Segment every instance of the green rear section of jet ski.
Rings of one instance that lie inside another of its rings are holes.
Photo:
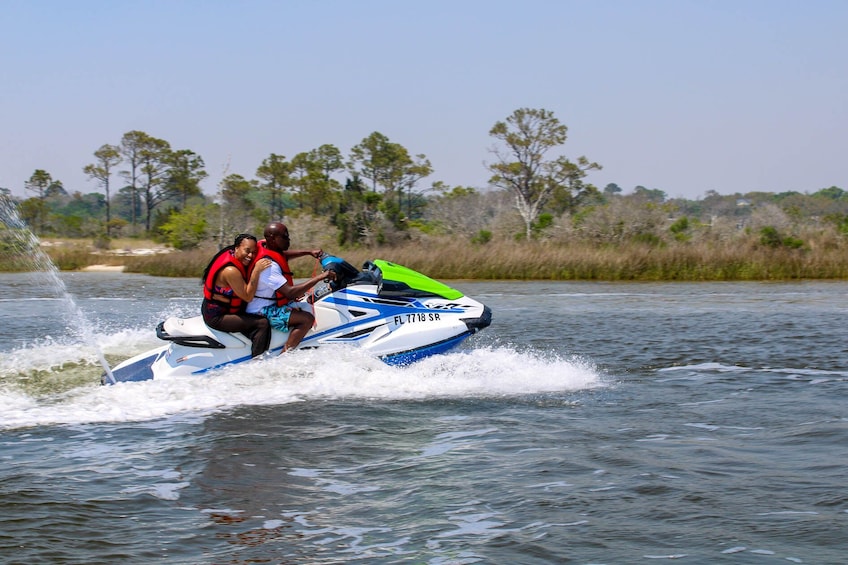
[[[384,283],[385,288],[387,280],[402,283],[412,289],[439,296],[449,300],[459,299],[463,297],[463,293],[444,284],[406,267],[387,261],[378,259],[373,261],[374,265],[380,269]]]

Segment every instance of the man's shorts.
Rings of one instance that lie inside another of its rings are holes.
[[[286,305],[281,306],[272,305],[262,308],[260,313],[268,319],[270,324],[273,328],[284,332],[288,332],[288,324],[292,309],[290,306]]]

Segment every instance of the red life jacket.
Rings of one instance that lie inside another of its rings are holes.
[[[251,266],[251,272],[254,265],[263,258],[267,257],[278,264],[284,277],[288,285],[293,286],[293,274],[290,270],[287,260],[281,253],[271,250],[266,247],[266,240],[263,239],[258,242],[257,249],[257,254]],[[277,289],[274,293],[274,296],[267,297],[265,296],[257,296],[254,298],[261,298],[275,301],[277,306],[281,306],[288,303],[289,299]]]
[[[216,278],[219,272],[228,266],[233,265],[237,267],[246,282],[249,278],[245,267],[242,262],[236,259],[232,251],[222,253],[216,258],[210,267],[203,288],[204,298],[210,301],[228,307],[228,313],[234,314],[238,313],[244,308],[244,301],[233,292],[228,301],[222,300],[213,296],[227,296],[220,292],[216,292],[214,284]],[[232,291],[233,289],[229,287],[219,289],[224,292]]]

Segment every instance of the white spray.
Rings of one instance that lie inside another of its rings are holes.
[[[89,322],[67,289],[59,274],[58,268],[41,248],[40,240],[27,226],[18,213],[15,203],[5,195],[0,195],[0,223],[5,224],[6,228],[3,232],[4,238],[11,249],[16,250],[31,264],[31,270],[44,275],[48,287],[54,291],[57,297],[62,298],[61,302],[67,305],[71,319],[75,318],[78,323],[78,330],[83,341],[93,346],[110,382],[115,383],[115,379],[102,351],[96,342]]]

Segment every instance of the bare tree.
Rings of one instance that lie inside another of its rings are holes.
[[[574,163],[561,156],[554,159],[546,159],[549,151],[564,144],[567,138],[567,128],[547,110],[522,108],[517,110],[503,122],[497,122],[490,131],[490,135],[503,143],[503,147],[496,147],[491,150],[498,160],[487,166],[493,174],[490,180],[491,185],[510,191],[515,199],[515,206],[524,221],[526,238],[531,238],[533,225],[545,205],[557,190],[573,193],[575,188],[583,188],[581,180],[588,170],[601,168],[599,164],[590,162],[583,156]],[[576,206],[576,202],[572,202],[570,206]]]
[[[113,168],[119,164],[122,160],[120,153],[120,148],[113,145],[105,144],[93,153],[96,158],[96,162],[85,166],[83,170],[90,178],[98,181],[105,191],[106,221],[106,232],[107,238],[110,234],[110,223],[111,219],[110,204],[110,181]]]
[[[130,210],[131,224],[134,231],[137,221],[137,216],[140,206],[138,194],[141,173],[142,151],[148,135],[142,131],[134,130],[123,134],[120,145],[120,153],[126,163],[130,168],[120,172],[121,176],[127,181],[130,195]]]
[[[141,148],[140,154],[141,170],[143,174],[143,186],[145,209],[145,228],[149,233],[151,226],[152,211],[161,203],[169,198],[166,182],[172,162],[172,152],[169,143],[164,140],[148,136]]]

